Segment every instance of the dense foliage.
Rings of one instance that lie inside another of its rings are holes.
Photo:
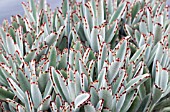
[[[57,8],[53,12],[48,4],[46,4],[46,0],[40,0],[39,3],[35,3],[34,0],[28,0],[28,3],[22,3],[25,14],[24,18],[19,15],[11,16],[11,24],[5,19],[0,28],[0,102],[1,111],[20,112],[52,111],[53,112],[113,112],[135,112],[170,111],[170,28],[168,16],[168,6],[163,2],[155,0],[113,0],[97,0],[83,0],[81,3],[74,0],[64,0],[61,8]]]

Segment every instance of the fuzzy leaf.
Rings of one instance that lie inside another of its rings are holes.
[[[11,78],[7,78],[7,80],[12,90],[19,99],[24,103],[25,101],[24,96],[25,98],[25,94],[24,93],[20,88]]]
[[[81,94],[77,96],[74,102],[75,106],[75,109],[77,109],[84,104],[84,103],[90,99],[91,95],[88,93],[81,93]]]

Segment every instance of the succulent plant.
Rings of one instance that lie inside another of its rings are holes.
[[[20,112],[52,111],[57,112],[106,112],[135,112],[170,111],[170,34],[170,21],[168,18],[168,7],[163,1],[147,0],[113,0],[83,0],[81,3],[74,0],[63,0],[62,7],[52,11],[49,5],[46,4],[46,0],[40,0],[39,3],[35,3],[34,0],[28,0],[28,3],[22,3],[25,13],[24,17],[17,15],[11,17],[11,24],[6,20],[4,20],[0,29],[0,101],[1,111]]]

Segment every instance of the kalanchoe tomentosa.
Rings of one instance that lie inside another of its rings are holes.
[[[85,0],[78,2],[71,0],[63,0],[62,7],[52,11],[49,5],[47,5],[45,0],[40,0],[38,4],[33,0],[28,0],[28,3],[22,3],[25,14],[24,16],[17,15],[11,17],[11,24],[6,20],[4,20],[0,29],[0,101],[1,111],[22,112],[28,111],[29,112],[43,111],[66,112],[135,112],[170,111],[170,51],[170,21],[168,18],[168,7],[162,0],[113,0]]]

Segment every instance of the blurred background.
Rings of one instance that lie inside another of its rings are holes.
[[[25,2],[28,0],[0,0],[0,25],[4,19],[6,19],[10,20],[10,17],[13,15],[19,14],[22,15],[24,14],[24,11],[22,7],[21,2]],[[58,6],[62,5],[61,4],[62,0],[47,0],[47,3],[50,4],[51,8],[54,9]],[[166,4],[167,3],[169,6],[170,4],[170,0],[167,0]],[[169,16],[170,18],[170,13]],[[35,0],[37,1],[39,0]]]
[[[6,19],[10,20],[11,15],[15,15],[18,14],[23,15],[24,13],[24,11],[22,7],[21,2],[27,2],[27,0],[0,0],[0,25],[4,19]],[[61,5],[62,1],[63,0],[47,0],[47,3],[50,4],[51,8],[54,9],[59,6]],[[39,0],[35,0],[37,1]]]

